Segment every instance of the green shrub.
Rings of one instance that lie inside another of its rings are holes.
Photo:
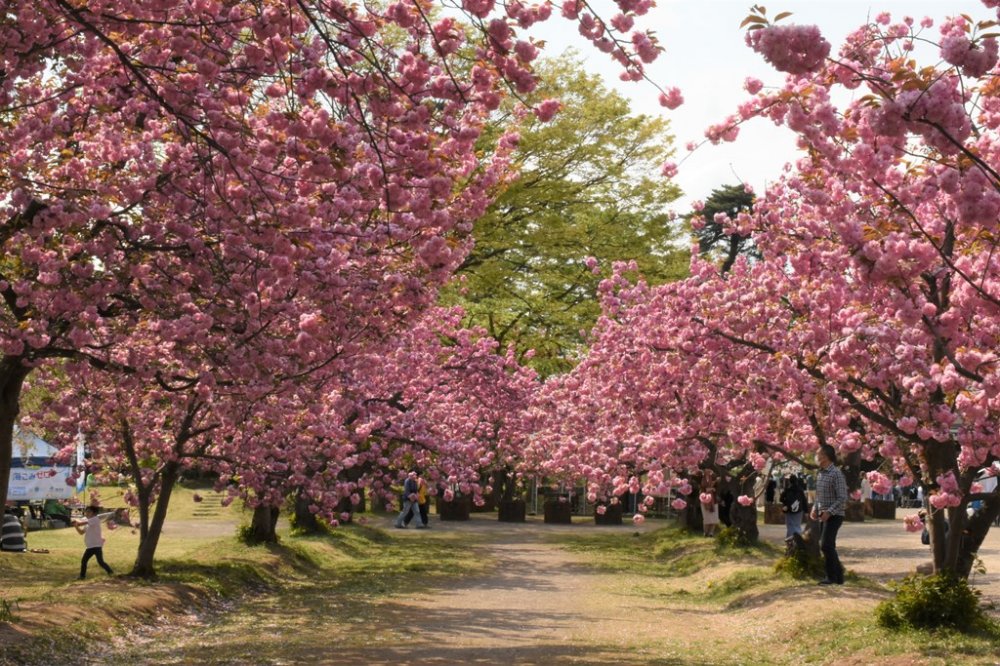
[[[822,557],[810,554],[805,548],[795,549],[791,555],[787,555],[779,559],[775,565],[775,571],[786,574],[797,580],[804,580],[822,577],[824,573],[824,565]]]
[[[328,524],[320,518],[316,518],[314,523],[315,527],[309,524],[301,524],[297,513],[290,512],[288,518],[292,534],[296,536],[329,534],[330,528]]]
[[[236,535],[238,541],[249,546],[255,546],[262,545],[269,542],[257,538],[252,524],[245,524],[238,527]],[[274,543],[280,542],[280,539],[276,534]]]
[[[17,619],[14,610],[17,606],[16,600],[9,600],[3,597],[0,597],[0,622],[13,622]]]
[[[754,547],[758,545],[756,541],[751,539],[746,533],[733,527],[724,527],[716,534],[716,545],[718,549],[731,549],[735,548],[744,549]]]
[[[897,592],[895,597],[881,603],[876,609],[876,620],[881,626],[891,629],[928,629],[945,628],[965,632],[976,632],[992,628],[994,623],[985,613],[980,603],[980,592],[971,588],[966,580],[954,575],[941,573],[928,576],[912,575],[890,586]]]

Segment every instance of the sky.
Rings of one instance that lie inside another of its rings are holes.
[[[647,83],[624,83],[619,80],[620,67],[581,38],[571,23],[557,16],[532,31],[532,35],[547,42],[545,53],[555,55],[570,47],[577,50],[586,70],[601,74],[607,84],[631,100],[633,112],[664,116],[669,119],[676,149],[674,160],[681,164],[675,181],[685,194],[671,207],[680,214],[688,212],[692,201],[706,198],[713,189],[726,184],[749,183],[758,192],[763,192],[767,183],[779,177],[784,165],[799,158],[792,133],[765,120],[754,119],[744,125],[736,142],[714,146],[707,143],[689,155],[685,146],[691,141],[702,142],[705,128],[730,116],[747,96],[742,83],[749,75],[760,79],[768,86],[779,86],[784,79],[746,45],[740,23],[748,15],[752,0],[658,0],[658,6],[643,18],[641,25],[654,31],[666,51],[646,70],[652,80],[663,87],[676,86],[682,91],[686,102],[673,112],[659,106],[655,89]],[[890,12],[895,20],[909,15],[918,20],[928,15],[936,21],[928,35],[937,38],[937,26],[945,16],[965,13],[977,20],[996,18],[995,12],[985,9],[980,2],[969,0],[884,0],[874,3],[869,0],[774,0],[758,3],[766,6],[768,17],[788,10],[793,14],[781,23],[817,24],[836,53],[845,36],[884,10]],[[611,0],[598,0],[590,4],[608,20],[615,12]],[[937,63],[937,52],[928,52],[920,59],[927,64]]]

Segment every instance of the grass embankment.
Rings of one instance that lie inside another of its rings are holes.
[[[184,615],[208,610],[221,602],[246,595],[266,597],[276,590],[321,586],[324,592],[346,603],[392,593],[411,583],[415,571],[429,584],[438,577],[479,567],[468,551],[455,548],[445,539],[422,545],[419,552],[394,535],[360,525],[345,527],[321,536],[294,536],[280,529],[280,545],[250,547],[236,540],[236,527],[244,518],[241,508],[217,506],[218,497],[208,497],[201,503],[193,502],[194,489],[181,488],[176,491],[157,553],[157,579],[153,582],[132,579],[121,575],[130,571],[139,537],[125,526],[106,532],[105,559],[117,574],[110,578],[91,560],[86,581],[77,581],[84,539],[71,528],[33,531],[28,534],[29,547],[49,553],[0,554],[0,598],[10,603],[14,621],[0,623],[0,663],[76,663],[85,652],[141,626],[173,621]],[[117,489],[101,489],[104,506],[121,506],[114,498]]]
[[[552,540],[572,552],[585,554],[592,567],[614,575],[617,593],[637,598],[637,606],[673,610],[675,621],[664,627],[664,638],[661,644],[645,646],[653,656],[649,664],[872,664],[1000,664],[1000,635],[997,631],[968,635],[950,631],[890,631],[877,625],[873,612],[876,605],[893,594],[883,584],[849,574],[846,586],[820,587],[814,579],[799,580],[775,568],[783,552],[769,543],[743,548],[670,527],[625,538],[618,534],[558,535]]]

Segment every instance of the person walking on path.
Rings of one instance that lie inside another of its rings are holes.
[[[96,557],[97,563],[110,575],[114,574],[111,568],[103,559],[103,547],[105,540],[102,534],[101,521],[113,515],[112,511],[99,515],[97,506],[88,506],[84,512],[85,520],[73,522],[75,527],[79,534],[84,535],[85,549],[82,559],[79,580],[86,579],[87,566],[91,557]]]
[[[822,523],[821,540],[821,548],[824,558],[826,578],[820,582],[821,585],[844,584],[844,569],[840,561],[836,548],[836,540],[838,532],[843,522],[848,494],[844,475],[836,466],[836,453],[832,446],[822,443],[817,453],[817,462],[820,467],[816,487],[816,500],[810,515],[812,520],[818,520]]]
[[[425,527],[430,527],[429,520],[429,497],[428,486],[423,477],[418,477],[417,501],[419,509],[419,516],[422,520]],[[402,523],[408,526],[412,518],[416,514],[411,510]]]
[[[793,535],[802,533],[802,518],[806,503],[805,493],[797,476],[789,475],[786,480],[785,487],[779,498],[785,516],[786,532],[786,539],[791,539]]]
[[[404,520],[412,510],[417,520],[417,529],[426,527],[426,525],[420,516],[418,498],[419,485],[416,471],[411,471],[404,482],[402,498],[402,509],[394,524],[396,528],[404,528]]]

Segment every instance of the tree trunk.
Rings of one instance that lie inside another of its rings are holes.
[[[279,512],[279,508],[263,505],[259,505],[254,511],[251,527],[251,537],[254,543],[275,543],[278,541],[276,533],[276,528]]]
[[[957,572],[964,578],[968,578],[971,573],[979,550],[990,528],[1000,513],[1000,496],[995,496],[985,500],[982,509],[968,521],[966,532],[961,542],[957,565]]]
[[[12,463],[13,443],[13,431],[19,414],[20,398],[24,380],[30,372],[30,368],[24,366],[20,357],[5,357],[0,364],[0,498],[6,501],[9,490],[9,482]]]
[[[759,529],[757,523],[757,508],[755,502],[748,506],[744,506],[738,502],[734,502],[730,510],[730,516],[733,528],[739,533],[741,541],[748,543],[757,543],[759,536]],[[758,476],[757,472],[753,471],[741,477],[724,477],[724,481],[720,482],[729,485],[734,496],[746,495],[750,497],[754,497],[754,489]]]
[[[136,577],[149,579],[155,577],[154,560],[155,553],[165,520],[172,491],[179,476],[180,468],[178,462],[167,462],[164,466],[161,476],[160,487],[154,511],[146,533],[140,537],[140,542],[135,562],[130,575]],[[145,515],[148,516],[148,507]]]
[[[966,510],[966,504],[962,503],[957,507],[945,509],[930,509],[930,522],[928,529],[930,535],[934,566],[934,573],[943,573],[963,577],[968,575],[968,571],[963,572],[965,561],[972,558],[982,541],[988,528],[988,524],[978,528],[982,533],[971,538],[967,531],[968,520]],[[923,448],[928,482],[952,471],[958,480],[957,465],[959,446],[955,443],[939,443]],[[960,490],[967,493],[971,484],[971,476],[960,483]],[[947,533],[945,529],[946,516],[948,524]],[[971,560],[967,563],[971,571]]]
[[[309,510],[310,500],[299,493],[296,493],[294,505],[294,524],[297,531],[306,534],[315,534],[322,530],[315,514]],[[277,511],[275,511],[275,516],[277,515]]]
[[[340,525],[349,524],[353,522],[353,516],[356,510],[355,504],[353,505],[349,496],[345,497],[342,497],[338,503],[337,510],[337,519]],[[344,517],[346,513],[346,520]]]
[[[701,532],[703,528],[703,522],[699,498],[700,488],[694,480],[690,480],[692,488],[691,494],[686,497],[686,507],[680,511],[677,518],[679,526],[687,530],[694,532]]]
[[[495,474],[494,492],[497,505],[507,502],[511,502],[515,499],[516,477],[505,468]]]
[[[845,455],[841,468],[849,494],[853,492],[861,489],[861,467],[862,461],[860,451],[855,451]]]
[[[810,557],[815,558],[821,557],[821,547],[822,525],[820,521],[811,519],[808,512],[805,512],[803,518],[805,526],[805,541],[806,551]]]

